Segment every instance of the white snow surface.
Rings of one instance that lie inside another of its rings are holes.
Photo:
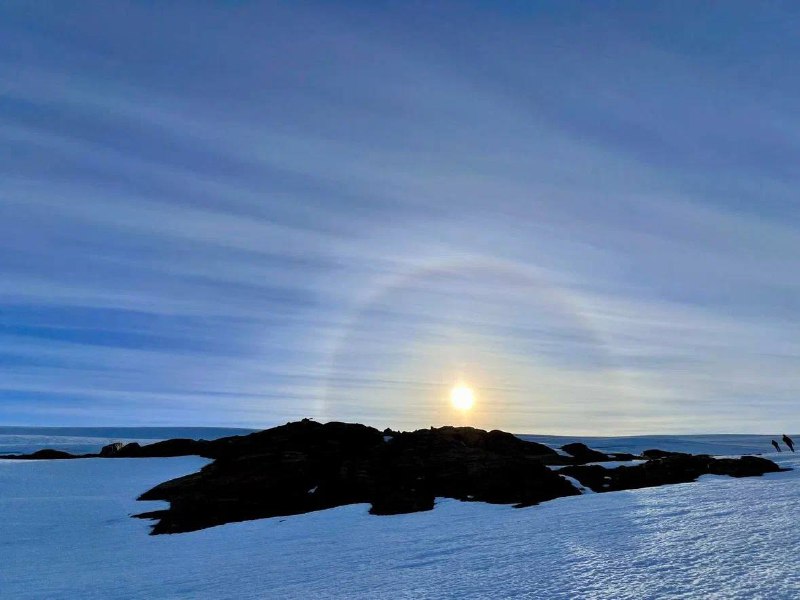
[[[128,516],[164,505],[134,501],[137,495],[162,481],[195,471],[207,461],[188,457],[160,459],[94,459],[26,462],[0,460],[0,597],[21,599],[270,598],[525,598],[542,599],[743,598],[796,599],[800,585],[797,550],[800,546],[800,470],[758,478],[702,477],[700,482],[650,489],[568,497],[525,509],[441,499],[431,512],[386,517],[369,516],[367,505],[354,505],[310,514],[225,525],[198,532],[167,536],[148,536],[149,522]],[[800,467],[797,454],[765,454],[786,466]]]

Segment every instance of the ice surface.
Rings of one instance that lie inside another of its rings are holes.
[[[154,484],[199,469],[204,459],[186,458],[15,462],[0,460],[0,597],[29,599],[174,598],[492,598],[511,597],[551,599],[596,598],[795,598],[800,587],[797,552],[800,545],[800,471],[744,479],[704,478],[697,483],[641,490],[567,497],[526,509],[442,500],[433,511],[388,517],[369,516],[367,505],[354,505],[310,514],[227,525],[193,533],[168,536],[147,536],[149,524],[128,515],[160,507],[160,503],[137,503],[134,497]],[[796,454],[770,454],[784,465],[800,467]]]

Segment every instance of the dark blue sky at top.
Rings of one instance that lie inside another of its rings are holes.
[[[800,382],[800,278],[794,265],[800,248],[800,213],[798,209],[800,8],[792,2],[469,2],[465,3],[7,2],[0,7],[0,421],[8,425],[206,425],[262,427],[304,417],[361,421],[380,426],[413,427],[453,422],[539,433],[756,432],[793,428]],[[450,413],[447,390],[460,381],[476,388],[477,409],[468,416]]]

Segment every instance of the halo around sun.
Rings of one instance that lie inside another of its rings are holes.
[[[475,397],[473,390],[468,386],[463,384],[459,384],[452,389],[450,395],[450,400],[453,407],[458,410],[466,412],[473,408]]]

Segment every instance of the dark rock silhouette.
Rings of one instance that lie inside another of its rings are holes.
[[[642,452],[642,456],[648,459],[654,459],[670,457],[675,456],[691,456],[686,453],[677,452],[673,452],[656,449],[649,449]]]
[[[141,496],[141,500],[166,500],[170,502],[169,510],[149,512],[142,516],[159,519],[152,533],[171,533],[194,530],[233,521],[300,513],[354,503],[371,503],[371,513],[383,515],[433,509],[435,496],[525,506],[555,498],[579,493],[569,482],[545,466],[540,457],[556,453],[546,446],[524,441],[508,433],[497,431],[488,432],[466,427],[447,427],[394,434],[385,442],[383,432],[362,425],[301,421],[242,437],[212,442],[207,450],[218,458],[198,473],[161,484]]]
[[[739,477],[761,476],[765,473],[784,471],[770,460],[754,456],[745,456],[734,459],[730,458],[718,459],[703,455],[673,454],[673,455],[649,460],[645,464],[632,466],[622,466],[612,469],[608,469],[599,465],[564,467],[559,472],[574,478],[582,484],[596,492],[603,492],[659,486],[669,484],[694,482],[700,475],[711,474]]]
[[[695,481],[702,474],[722,474],[737,477],[754,476],[782,470],[770,460],[748,456],[737,459],[717,459],[707,456],[651,451],[656,457],[641,465],[608,469],[601,466],[569,466],[559,471],[550,470],[545,464],[554,459],[553,450],[500,431],[489,432],[465,427],[446,427],[408,432],[382,432],[360,425],[303,421],[245,436],[206,443],[205,452],[217,459],[197,473],[163,483],[140,496],[140,500],[164,500],[170,503],[169,509],[149,512],[139,516],[157,519],[153,534],[185,532],[232,521],[295,514],[352,503],[371,503],[370,513],[381,515],[431,510],[436,497],[524,506],[579,493],[561,474],[573,477],[584,486],[602,492]],[[572,447],[582,459],[598,457],[592,450]]]
[[[575,458],[575,463],[599,462],[614,461],[627,461],[641,458],[632,454],[624,453],[617,453],[607,454],[590,448],[584,444],[576,442],[564,445],[560,448]]]
[[[794,448],[794,444],[793,440],[787,435],[785,433],[782,438],[783,441],[789,449],[793,452],[795,452]]]
[[[107,459],[198,455],[214,460],[198,472],[163,483],[142,494],[139,499],[169,501],[168,509],[145,512],[137,517],[156,519],[152,534],[187,532],[230,522],[302,513],[355,503],[369,503],[371,514],[384,515],[431,510],[437,497],[525,506],[580,493],[562,474],[599,493],[695,481],[703,473],[745,477],[783,470],[767,459],[751,456],[723,459],[650,449],[640,457],[629,454],[605,454],[578,443],[562,447],[573,456],[565,457],[548,447],[501,431],[485,431],[468,427],[438,427],[410,432],[382,431],[362,425],[334,422],[322,424],[307,419],[259,432],[213,440],[172,439],[146,445],[115,443],[104,447],[99,454],[77,456],[55,450],[42,450],[29,455],[2,457],[32,460],[98,457]],[[612,468],[583,463],[646,458],[645,464]],[[558,472],[547,465],[566,465]]]
[[[133,457],[137,457],[136,455],[140,452],[142,447],[138,442],[134,442],[124,444],[116,453],[111,455],[111,457],[124,457],[128,458]]]
[[[180,439],[180,438],[157,442],[141,446],[135,443],[124,446],[115,456],[122,458],[172,457],[194,455],[205,456],[211,458],[208,452],[208,447],[212,442],[202,440]]]
[[[56,460],[78,458],[78,456],[62,451],[50,449],[44,449],[35,452],[29,455],[18,457],[19,458],[34,460]]]
[[[102,457],[112,457],[118,455],[119,452],[129,444],[121,442],[116,442],[111,444],[104,446],[101,450],[99,454]]]
[[[782,452],[782,451],[777,441],[773,440],[772,439],[771,443],[777,451],[778,452]]]
[[[592,449],[582,443],[576,443],[578,442],[564,445],[560,448],[575,458],[583,462],[598,462],[611,460],[611,457],[601,452]]]

